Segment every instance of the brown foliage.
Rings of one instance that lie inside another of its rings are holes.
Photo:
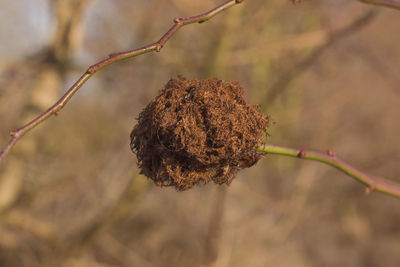
[[[243,97],[243,90],[237,82],[223,82],[217,79],[197,80],[188,80],[180,76],[179,79],[171,79],[159,93],[140,114],[138,123],[134,128],[131,134],[131,149],[137,154],[139,166],[142,173],[153,180],[158,185],[174,186],[179,190],[185,190],[201,182],[207,183],[211,180],[217,184],[230,183],[239,169],[250,167],[260,159],[261,155],[253,149],[262,142],[262,138],[268,124],[268,118],[260,114],[254,106],[249,105]]]

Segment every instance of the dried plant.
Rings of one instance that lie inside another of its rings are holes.
[[[258,112],[256,108],[249,105],[243,96],[243,90],[238,83],[224,82],[218,79],[196,80],[188,80],[182,77],[178,79],[171,79],[161,91],[159,95],[152,100],[139,116],[139,121],[131,133],[131,148],[137,155],[141,172],[153,180],[157,185],[174,186],[179,190],[185,190],[201,182],[205,183],[212,181],[218,184],[230,183],[238,170],[252,166],[259,160],[263,152],[253,149],[261,142],[269,120]]]

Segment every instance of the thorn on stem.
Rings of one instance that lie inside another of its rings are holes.
[[[53,114],[56,116],[58,116],[61,110],[64,106],[64,104],[60,103],[62,104],[58,104],[57,108],[53,111]]]
[[[367,186],[365,189],[365,194],[367,194],[367,195],[371,193],[374,189],[374,187],[372,186]]]
[[[174,23],[178,23],[176,24],[181,23],[182,19],[183,18],[174,18],[173,22],[174,20]]]
[[[306,154],[304,150],[300,150],[297,156],[297,157],[302,158],[303,158],[307,155]]]
[[[245,0],[237,0],[235,1],[237,5],[238,4],[239,4],[243,2]]]
[[[160,52],[160,51],[162,47],[160,44],[156,44],[156,52]]]
[[[335,152],[329,149],[327,152],[327,155],[331,157],[335,157],[336,156]]]
[[[9,132],[10,136],[15,136],[17,133],[17,131],[13,131],[15,130]]]
[[[293,0],[294,5],[295,4],[298,4],[302,1],[300,0]]]

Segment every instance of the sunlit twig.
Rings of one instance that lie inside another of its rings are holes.
[[[400,198],[400,184],[393,182],[388,182],[370,176],[364,173],[345,162],[336,156],[335,153],[329,150],[327,153],[323,153],[307,150],[296,149],[272,145],[265,145],[257,148],[258,151],[265,152],[268,154],[274,154],[286,156],[312,160],[324,163],[333,167],[337,169],[358,181],[366,186],[365,192],[368,193],[375,191],[381,192],[385,194]]]

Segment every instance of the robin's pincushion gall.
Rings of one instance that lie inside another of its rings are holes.
[[[185,190],[201,182],[206,183],[213,180],[216,184],[230,183],[239,169],[250,167],[260,159],[261,153],[254,148],[262,143],[263,136],[267,129],[269,119],[258,112],[257,107],[249,105],[243,97],[243,90],[237,82],[223,82],[217,79],[189,80],[181,76],[177,79],[171,79],[159,93],[140,114],[138,121],[131,134],[131,149],[137,155],[139,167],[142,173],[161,186],[174,186],[179,190]]]

